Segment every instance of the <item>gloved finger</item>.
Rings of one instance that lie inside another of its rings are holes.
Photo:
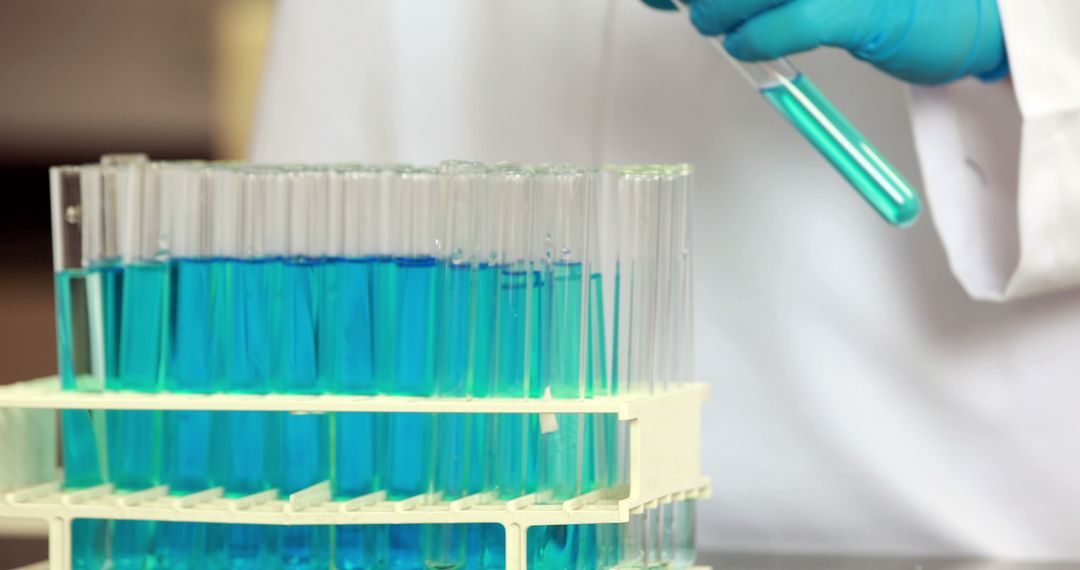
[[[723,44],[731,55],[741,60],[756,61],[773,59],[825,45],[847,48],[858,42],[862,28],[860,24],[862,15],[853,13],[860,10],[850,10],[853,3],[840,3],[818,0],[794,0],[752,18],[728,34]]]
[[[663,10],[675,10],[676,6],[672,2],[671,0],[642,0],[645,4],[653,8]]]
[[[760,13],[790,1],[791,0],[694,0],[691,4],[691,20],[702,35],[713,36],[729,33],[733,28]]]

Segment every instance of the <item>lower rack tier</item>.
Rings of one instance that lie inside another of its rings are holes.
[[[4,492],[0,506],[0,517],[48,519],[55,518],[80,518],[247,524],[299,525],[485,523],[526,526],[623,523],[633,514],[673,501],[706,499],[710,493],[709,480],[701,480],[697,486],[641,503],[615,497],[625,496],[625,489],[604,489],[554,503],[543,493],[534,493],[506,501],[497,501],[489,494],[478,494],[447,502],[437,494],[425,494],[401,500],[388,500],[385,490],[345,501],[331,500],[328,480],[283,498],[273,489],[242,497],[226,498],[221,487],[174,497],[164,485],[134,492],[116,493],[111,483],[73,491],[62,489],[60,480]]]

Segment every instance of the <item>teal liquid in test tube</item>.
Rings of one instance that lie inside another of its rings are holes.
[[[915,223],[921,209],[920,200],[911,186],[899,172],[793,64],[785,58],[753,63],[741,62],[731,57],[717,38],[710,38],[711,42],[740,72],[833,166],[886,221],[894,226],[905,227]],[[685,12],[685,7],[678,0],[672,4]]]
[[[115,326],[118,310],[112,273],[99,271],[103,261],[115,257],[115,248],[105,248],[102,239],[105,223],[100,170],[97,166],[57,167],[50,170],[59,371],[63,390],[101,391],[110,370],[115,374],[116,337],[102,336],[108,325]],[[98,414],[89,410],[62,410],[61,416],[64,489],[80,489],[104,484],[104,456],[99,436],[102,431]],[[79,519],[72,522],[72,569],[102,568],[106,562],[107,521]]]
[[[915,222],[920,211],[920,201],[911,186],[902,176],[855,128],[806,76],[796,72],[793,78],[777,74],[775,84],[761,88],[761,92],[770,103],[795,126],[886,221],[895,226],[906,227]]]

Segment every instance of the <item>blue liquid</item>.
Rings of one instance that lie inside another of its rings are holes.
[[[493,374],[495,363],[497,296],[499,281],[499,268],[482,264],[476,269],[473,284],[475,291],[473,337],[468,385],[468,392],[474,397],[487,397],[494,392]],[[475,489],[481,489],[484,470],[478,469],[472,472],[470,486]],[[476,417],[486,417],[482,414]]]
[[[461,265],[447,262],[442,264],[438,325],[438,343],[436,349],[437,393],[442,396],[463,398],[468,392],[473,339],[473,268],[467,264]],[[467,460],[466,447],[470,437],[465,414],[439,414],[436,419],[436,457],[433,487],[437,491],[442,491],[444,500],[454,500],[465,496],[470,465]],[[440,568],[464,568],[466,556],[466,527],[458,525],[429,525],[425,539],[428,565]]]
[[[90,305],[91,301],[88,297],[88,286],[86,272],[81,270],[68,270],[55,274],[55,296],[58,351],[58,367],[62,388],[66,390],[90,389],[86,380],[91,373]]]
[[[323,268],[324,275],[319,318],[318,354],[319,358],[318,369],[324,386],[338,393],[361,394],[377,394],[373,354],[372,305],[373,283],[376,262],[372,259],[335,259],[329,261]]]
[[[544,295],[541,311],[539,335],[542,341],[540,384],[556,398],[576,398],[582,394],[581,367],[582,293],[581,264],[555,264],[547,274],[547,286],[541,290]],[[540,435],[540,485],[542,489],[551,491],[554,501],[562,501],[591,490],[589,483],[581,480],[584,463],[592,464],[589,450],[582,449],[584,427],[581,414],[558,414],[557,418],[558,430]]]
[[[120,570],[141,570],[147,567],[152,557],[151,551],[155,530],[155,523],[150,521],[111,520],[111,541],[112,545],[111,554],[113,568]]]
[[[434,394],[436,276],[438,272],[434,258],[401,258],[396,261],[396,278],[398,291],[395,360],[395,374],[391,394],[427,396]],[[431,484],[431,470],[433,417],[429,414],[413,413],[394,413],[388,417],[388,437],[390,444],[386,479],[388,496],[393,499],[402,499],[428,492]],[[387,560],[391,568],[411,569],[423,567],[424,559],[420,528],[412,525],[392,525],[389,530],[390,551]]]
[[[224,561],[216,563],[232,570],[257,570],[274,567],[273,560],[279,548],[276,540],[279,535],[279,529],[273,526],[263,525],[233,524],[221,529],[225,542],[223,555]]]
[[[119,355],[119,373],[117,377],[107,379],[107,388],[148,392],[157,391],[164,364],[163,355],[165,350],[166,324],[169,279],[167,266],[162,263],[147,263],[124,266],[122,274],[123,278]]]
[[[501,269],[498,276],[495,357],[495,381],[492,394],[498,397],[525,397],[526,360],[525,355],[529,321],[527,296],[529,272]],[[523,453],[525,416],[521,414],[499,414],[492,417],[494,426],[492,430],[497,440],[498,457],[490,466],[494,469],[491,478],[501,499],[509,499],[522,495],[525,487],[525,479]]]
[[[129,390],[141,392],[151,392],[157,389],[159,376],[162,371],[162,351],[164,339],[165,297],[168,273],[163,263],[124,267],[120,341],[120,374],[106,379],[106,388],[113,390]],[[158,412],[141,411],[111,411],[107,412],[108,426],[109,477],[119,490],[138,490],[158,485]]]
[[[98,321],[94,314],[111,313],[110,299],[102,295],[99,276],[94,271],[73,270],[57,273],[55,278],[58,344],[58,364],[63,390],[90,390],[102,388],[94,376],[95,358],[92,347],[111,340],[98,338]],[[93,412],[86,410],[61,410],[62,450],[64,469],[64,488],[69,489],[87,488],[104,483],[101,453],[98,442]],[[106,548],[106,521],[77,519],[72,524],[72,545],[73,569],[99,569],[104,564]]]
[[[581,558],[578,543],[579,525],[554,525],[543,527],[530,527],[528,533],[528,539],[530,556],[528,567],[535,570],[558,570],[578,567],[579,561],[584,564],[585,560]]]
[[[168,267],[161,263],[125,265],[122,272],[121,315],[119,335],[119,368],[117,376],[106,377],[106,388],[149,392],[157,389],[164,365],[168,287]],[[107,421],[109,478],[120,491],[135,491],[158,485],[158,452],[160,413],[152,411],[107,411]],[[113,524],[112,558],[115,568],[143,568],[147,562],[154,534],[153,522],[116,520]]]
[[[156,550],[157,567],[174,570],[203,570],[207,567],[206,560],[208,530],[209,524],[182,522],[158,522],[158,542]]]
[[[335,415],[335,472],[333,477],[335,499],[346,500],[368,494],[376,489],[375,432],[375,413],[340,413]],[[336,533],[335,562],[338,569],[363,569],[375,567],[379,564],[379,543],[378,528],[373,525],[337,526]]]
[[[107,521],[94,519],[76,519],[71,522],[72,540],[72,570],[98,570],[105,567],[105,548],[107,525]]]
[[[329,567],[330,559],[330,534],[328,526],[286,526],[281,528],[281,563],[284,568],[300,570],[324,570]]]
[[[274,320],[278,337],[275,343],[275,376],[281,391],[289,393],[319,393],[323,391],[318,373],[316,313],[321,283],[321,264],[306,260],[287,260],[281,263],[280,291],[275,291]],[[286,494],[295,493],[329,478],[329,422],[326,414],[282,414],[282,466],[278,487]],[[329,564],[329,533],[326,527],[297,526],[281,528],[281,563],[290,568],[318,568]]]
[[[231,301],[227,303],[230,313],[231,333],[230,338],[231,356],[228,366],[229,392],[250,394],[265,394],[270,392],[270,293],[274,267],[268,259],[247,261],[232,261]],[[275,470],[274,454],[276,430],[276,416],[269,412],[234,412],[222,412],[227,425],[229,450],[224,453],[226,472],[221,478],[227,494],[232,497],[240,497],[269,489]]]
[[[531,363],[526,360],[527,344],[534,341],[530,337],[530,305],[529,298],[531,273],[519,267],[497,267],[495,299],[495,315],[494,370],[491,394],[498,397],[526,397],[525,380]],[[527,443],[525,430],[530,418],[523,414],[495,414],[490,417],[490,435],[495,456],[488,464],[488,478],[499,500],[509,500],[526,494],[526,458]],[[489,534],[484,543],[482,558],[497,565],[505,565],[505,546]]]
[[[628,561],[622,559],[623,541],[627,539],[626,530],[627,524],[597,524],[591,525],[541,526],[528,528],[528,542],[538,546],[529,550],[528,568],[532,570],[560,570],[566,568],[590,569],[595,568],[609,568]],[[666,564],[649,565],[650,568],[669,568]],[[628,563],[625,567],[645,567],[638,560],[636,565]]]
[[[549,339],[551,335],[551,311],[550,307],[551,275],[534,269],[531,274],[532,285],[529,302],[529,339],[530,355],[528,361],[528,381],[526,395],[532,398],[542,398],[548,384],[542,379],[549,365],[547,359],[551,350]],[[539,415],[527,415],[525,421],[525,441],[522,453],[525,463],[525,492],[532,493],[538,491],[541,471],[540,442],[540,430]]]
[[[320,315],[319,355],[320,361],[319,372],[324,382],[334,393],[376,394],[373,347],[371,299],[374,260],[335,260],[326,266],[322,309]],[[333,481],[336,497],[347,500],[375,491],[375,415],[370,413],[343,413],[335,415],[335,460]]]
[[[100,312],[99,316],[102,336],[93,365],[95,376],[103,378],[106,386],[110,386],[119,374],[121,319],[121,303],[123,287],[123,275],[121,267],[117,265],[106,265],[92,269],[90,274],[89,289],[91,295],[97,294],[100,299]]]
[[[269,259],[228,261],[232,271],[231,288],[227,291],[231,349],[229,364],[229,391],[241,393],[268,393],[271,387],[270,318],[272,280],[275,275],[275,265]],[[228,449],[222,455],[224,470],[222,481],[227,497],[240,497],[260,492],[270,488],[277,475],[278,414],[266,412],[222,412]],[[272,565],[271,558],[277,554],[279,529],[273,526],[251,525],[230,525],[224,529],[224,565],[235,570],[259,569]]]
[[[556,398],[575,398],[583,394],[581,337],[583,325],[583,307],[582,268],[580,264],[556,263],[544,272],[545,284],[541,291],[539,326],[541,342],[539,383]],[[580,414],[557,414],[557,430],[539,435],[538,449],[539,489],[550,491],[552,502],[561,502],[593,489],[593,475],[592,423]],[[534,551],[537,568],[564,568],[573,566],[581,556],[581,550],[595,552],[595,529],[572,526],[550,526],[539,538]]]
[[[129,268],[99,282],[97,291],[113,291],[128,304],[158,296],[171,306],[157,325],[158,364],[153,374],[153,349],[133,352],[138,342],[154,343],[153,323],[139,321],[143,334],[130,334],[125,311],[102,311],[102,326],[121,339],[119,350],[103,350],[98,369],[120,371],[105,378],[119,388],[129,376],[149,390],[161,376],[169,389],[187,392],[218,390],[261,394],[271,389],[301,393],[385,393],[413,395],[540,397],[546,385],[558,396],[578,396],[582,347],[587,348],[586,394],[604,383],[602,327],[589,315],[589,340],[581,345],[582,281],[579,265],[555,265],[546,274],[518,267],[457,268],[425,257],[390,260],[177,260],[170,280],[151,288],[150,270],[137,290]],[[178,495],[222,484],[229,496],[243,496],[275,485],[290,494],[330,477],[329,455],[332,448],[334,497],[345,500],[385,487],[393,500],[437,490],[449,500],[493,488],[502,499],[514,498],[538,488],[552,489],[559,501],[604,484],[613,472],[594,464],[593,449],[606,435],[606,420],[560,414],[558,431],[540,436],[536,415],[320,414],[169,412],[164,417],[163,478]],[[329,564],[330,527],[161,525],[157,554],[174,568],[202,565],[254,568],[284,564],[290,567],[324,567]],[[354,526],[335,529],[335,563],[341,568],[363,568],[385,563],[395,567],[500,567],[505,551],[503,532],[469,526]],[[530,558],[549,567],[595,557],[609,541],[602,527],[552,529],[530,546]],[[134,545],[146,540],[137,530],[118,526],[113,533]],[[110,440],[110,461],[124,456],[111,451],[128,447]],[[131,468],[132,478],[154,471]],[[61,343],[78,344],[70,333]],[[287,469],[277,472],[278,456]],[[614,442],[603,447],[614,455]]]
[[[277,471],[275,444],[278,440],[277,415],[269,412],[219,412],[225,424],[226,445],[230,447],[223,455],[223,468],[222,481],[226,496],[236,498],[267,490]],[[236,524],[224,528],[224,550],[222,554],[228,568],[240,570],[263,568],[271,565],[270,556],[277,553],[276,544],[278,529],[272,526]]]
[[[593,274],[589,281],[589,313],[588,317],[586,367],[590,381],[586,384],[586,393],[589,398],[595,395],[615,395],[619,393],[614,378],[608,376],[604,319],[604,306],[602,277],[598,274]],[[595,464],[582,475],[586,481],[595,481],[597,487],[611,487],[619,484],[618,469],[618,421],[616,416],[609,414],[602,416],[587,416],[585,420],[586,424],[586,442],[592,442]]]
[[[172,314],[174,325],[170,358],[169,373],[165,379],[165,388],[170,391],[192,393],[209,393],[215,390],[212,362],[219,350],[215,350],[215,344],[219,339],[214,327],[222,319],[215,316],[220,312],[225,312],[225,308],[216,305],[220,300],[215,295],[214,278],[221,279],[224,267],[212,260],[206,259],[180,259],[173,263]]]
[[[473,284],[474,292],[471,356],[467,391],[474,397],[488,397],[492,392],[496,327],[496,293],[498,286],[498,268],[488,265],[479,265],[474,272]],[[495,454],[489,440],[495,421],[492,416],[485,414],[474,414],[466,416],[467,447],[466,452],[466,496],[490,490],[490,474],[487,468],[495,462]],[[487,526],[480,525],[469,525],[466,538],[467,568],[487,568],[485,560],[485,543],[490,542],[489,549],[499,550],[499,540],[505,540],[501,533],[496,538]],[[501,553],[498,560],[503,560],[505,554]]]
[[[201,259],[178,259],[172,265],[172,330],[168,372],[164,378],[166,389],[177,392],[208,393],[219,387],[227,371],[229,309],[226,294],[229,278],[228,266],[219,260]],[[207,489],[215,484],[214,461],[222,438],[214,439],[215,416],[207,411],[173,411],[163,413],[163,448],[162,481],[169,485],[171,494],[182,495]],[[207,525],[196,523],[176,523],[159,526],[156,544],[159,562],[171,568],[195,568],[203,565],[203,555],[209,538]]]
[[[84,410],[62,410],[61,415],[63,436],[62,441],[62,452],[64,464],[64,487],[70,489],[86,488],[104,483],[91,412]]]
[[[336,527],[334,555],[335,567],[339,570],[364,570],[381,567],[385,562],[380,559],[381,551],[386,548],[380,544],[387,530],[379,525],[341,525]]]

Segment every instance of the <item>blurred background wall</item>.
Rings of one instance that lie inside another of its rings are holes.
[[[106,152],[142,151],[157,159],[243,157],[273,8],[271,0],[185,0],[181,2],[148,2],[141,0],[96,0],[87,3],[64,0],[7,0],[0,4],[0,182],[6,201],[0,209],[0,310],[0,384],[56,373],[51,270],[48,169],[49,165],[95,161]],[[13,568],[46,558],[43,527],[0,522],[0,569]]]

